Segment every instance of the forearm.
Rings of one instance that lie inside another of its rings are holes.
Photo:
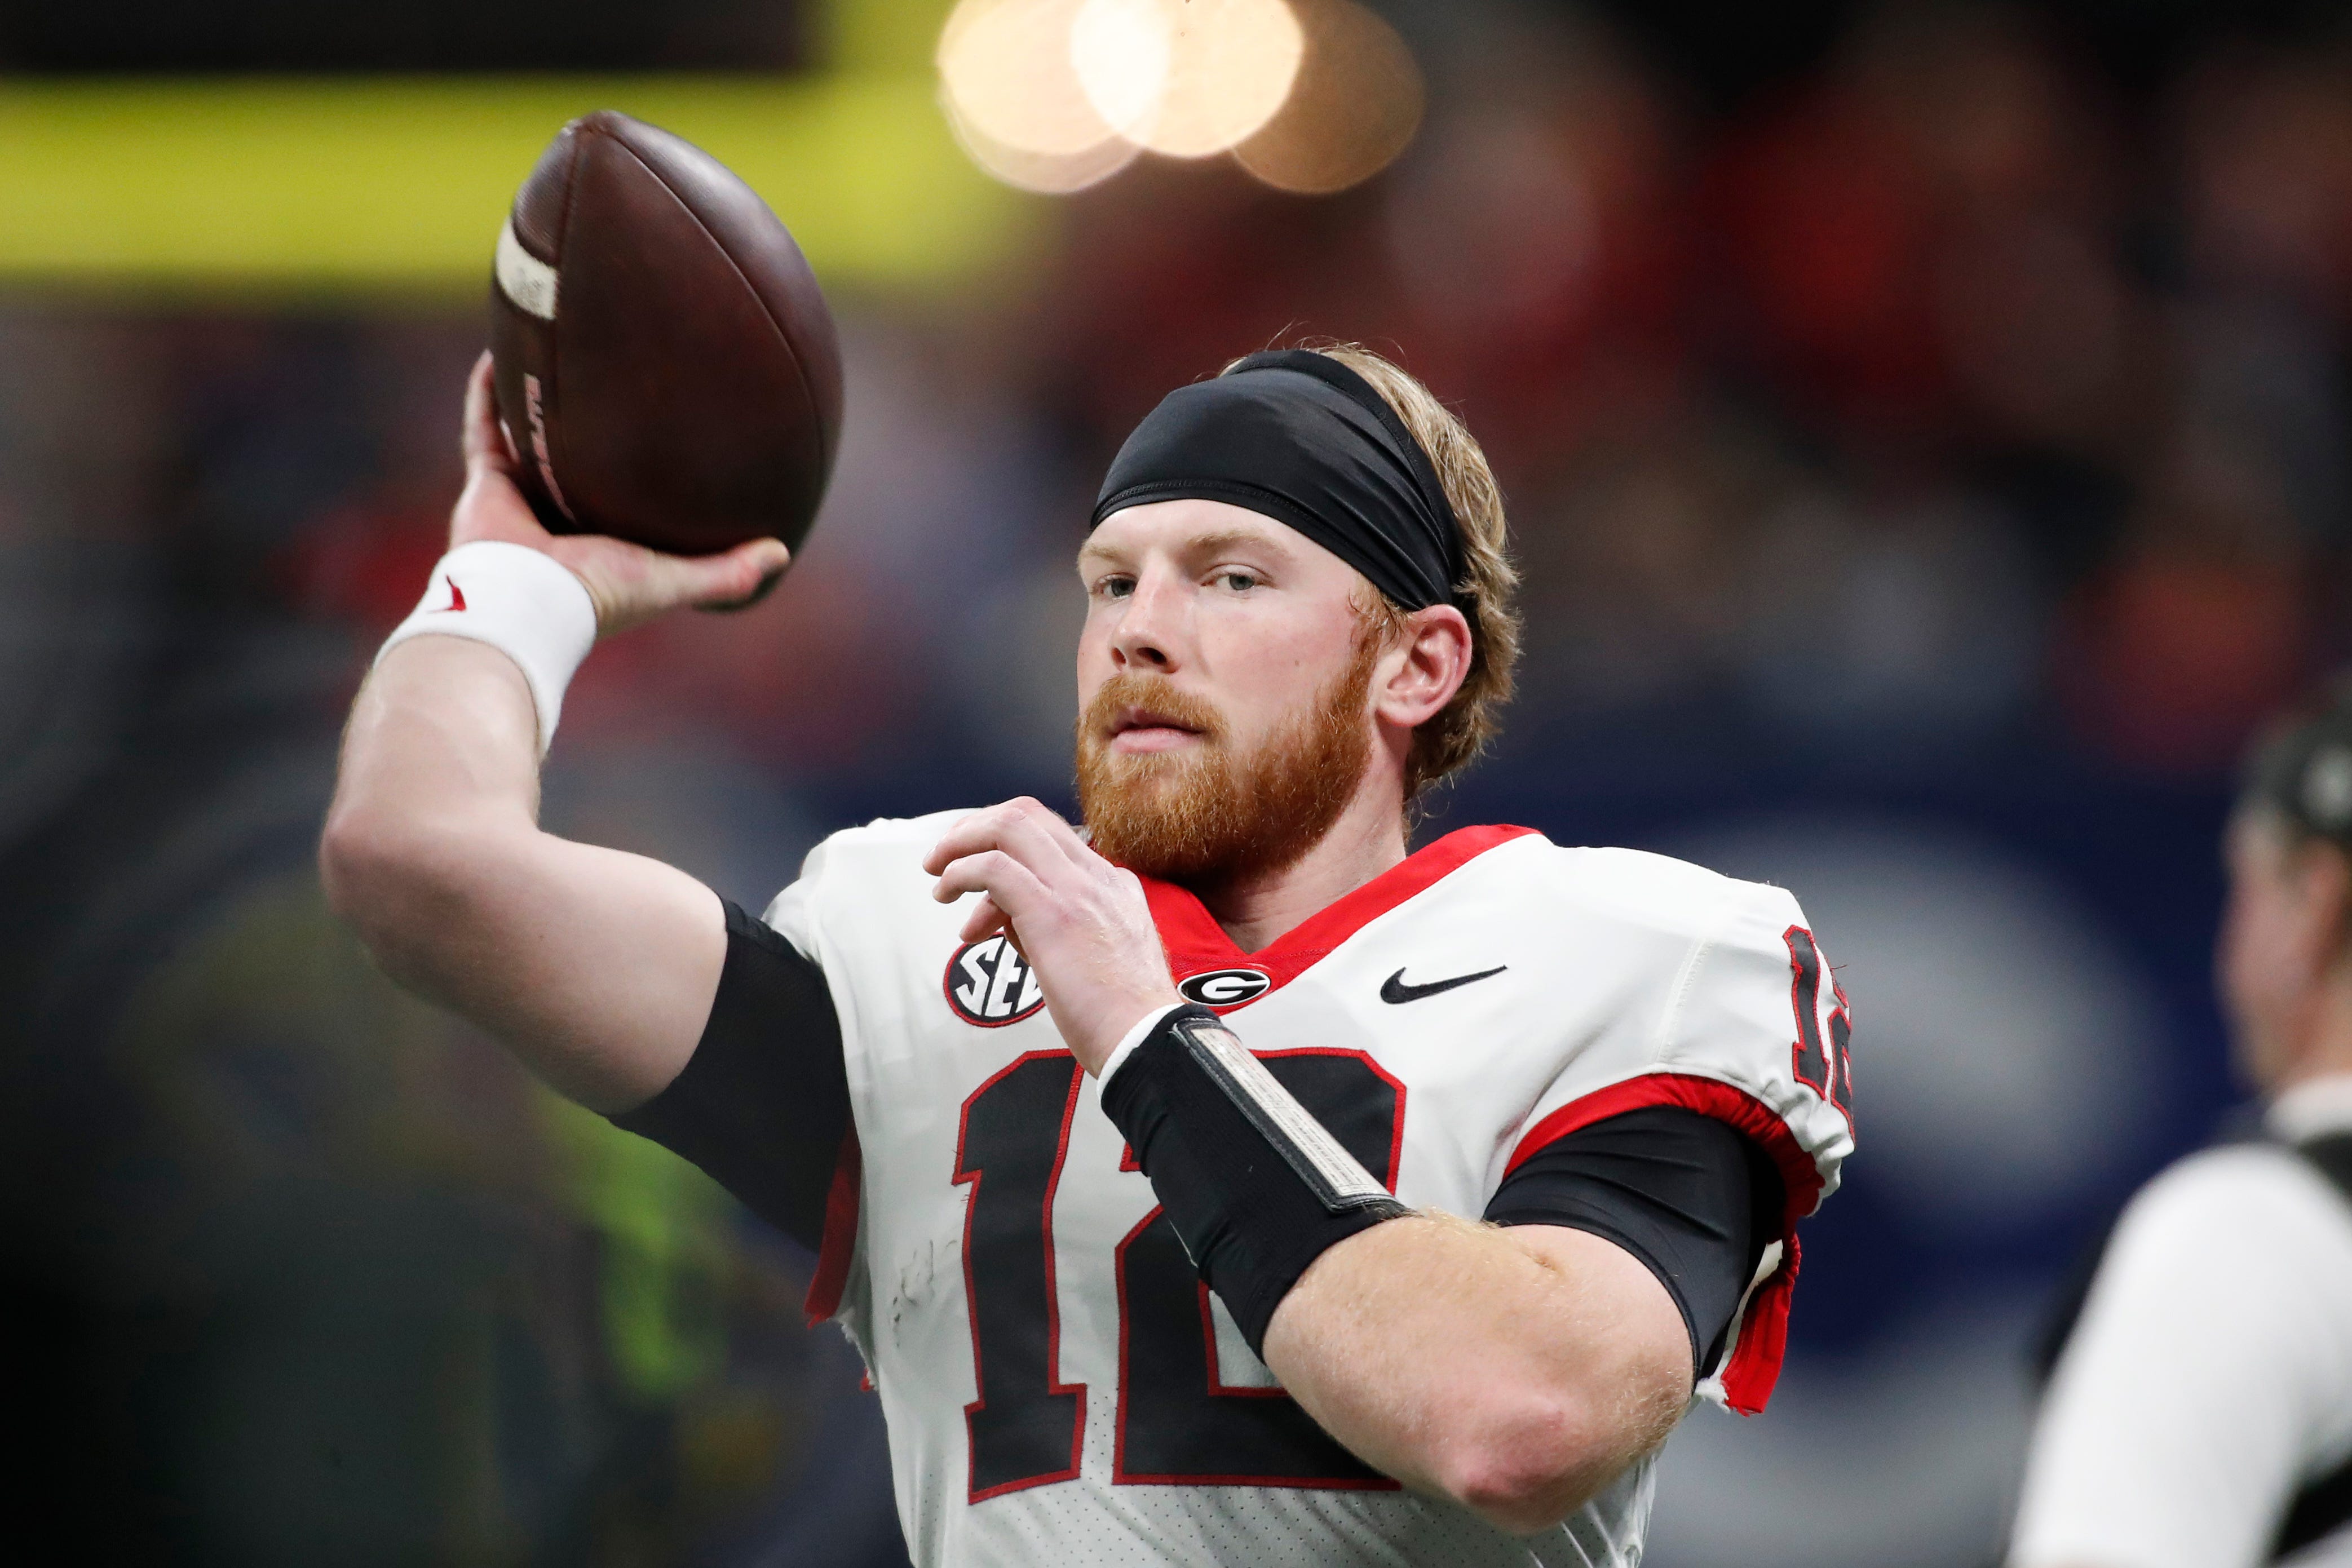
[[[330,900],[396,979],[491,1030],[561,1091],[601,1111],[625,1108],[656,1093],[684,1062],[708,1009],[724,952],[723,917],[716,897],[680,873],[640,858],[570,842],[541,832],[536,824],[537,731],[531,695],[514,663],[496,649],[457,637],[417,637],[391,650],[362,690],[346,735],[339,785],[322,840],[321,870]]]
[[[1690,1396],[1693,1355],[1681,1310],[1655,1274],[1618,1245],[1583,1231],[1541,1223],[1507,1230],[1404,1208],[1206,1009],[1188,1004],[1145,1016],[1104,1059],[1102,1108],[1126,1138],[1201,1276],[1292,1395],[1333,1436],[1368,1462],[1420,1489],[1462,1502],[1502,1528],[1532,1531],[1559,1521],[1662,1437]]]
[[[1670,1301],[1665,1333],[1657,1332],[1659,1285],[1641,1264],[1600,1238],[1542,1227],[1541,1245],[1530,1245],[1534,1231],[1497,1229],[1438,1213],[1394,1219],[1342,1241],[1321,1256],[1284,1299],[1267,1329],[1264,1357],[1292,1396],[1333,1436],[1370,1463],[1420,1490],[1454,1499],[1507,1530],[1534,1531],[1561,1520],[1667,1434],[1688,1401],[1689,1354]]]

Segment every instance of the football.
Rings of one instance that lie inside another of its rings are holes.
[[[564,125],[520,187],[497,245],[493,272],[491,341],[498,405],[527,498],[551,531],[613,535],[668,552],[698,556],[772,535],[798,551],[823,497],[838,444],[843,393],[837,332],[812,271],[789,232],[756,193],[717,160],[677,136],[614,111],[599,110]]]

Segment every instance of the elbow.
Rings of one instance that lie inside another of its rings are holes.
[[[388,896],[414,878],[422,859],[416,849],[383,815],[338,802],[328,817],[320,840],[319,862],[321,883],[330,909],[341,919],[359,929],[364,939],[369,917],[383,907]]]
[[[394,978],[412,985],[423,978],[423,963],[435,934],[458,929],[468,897],[466,854],[451,835],[378,811],[359,809],[339,802],[322,830],[318,858],[321,883],[330,909],[349,926]]]
[[[1558,1524],[1616,1478],[1638,1453],[1578,1400],[1523,1388],[1499,1393],[1440,1444],[1433,1471],[1443,1493],[1491,1524],[1514,1535],[1528,1535]]]
[[[383,874],[384,847],[381,831],[362,813],[338,802],[331,811],[320,835],[318,861],[321,885],[331,912],[347,923],[354,922],[368,904],[366,888],[370,880]]]

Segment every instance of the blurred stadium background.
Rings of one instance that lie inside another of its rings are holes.
[[[455,485],[454,420],[504,203],[561,119],[604,104],[664,123],[735,162],[801,235],[845,323],[851,392],[842,469],[804,561],[760,612],[659,623],[600,650],[569,703],[548,808],[563,830],[665,856],[756,905],[830,826],[1030,790],[1066,797],[1072,547],[1104,460],[1160,392],[1285,333],[1349,337],[1396,352],[1468,416],[1509,489],[1531,626],[1525,690],[1499,753],[1438,804],[1437,827],[1490,819],[1672,852],[1792,886],[1814,914],[1857,1008],[1864,1140],[1847,1190],[1809,1230],[1790,1368],[1769,1416],[1696,1416],[1670,1446],[1651,1560],[1664,1568],[1984,1564],[1997,1549],[2029,1411],[2024,1349],[2053,1281],[2112,1203],[2232,1103],[2207,978],[2229,765],[2264,707],[2344,655],[2352,267],[2352,37],[2337,6],[2113,0],[2009,5],[1234,0],[1224,51],[1153,32],[1156,3],[902,0],[13,0],[0,14],[0,1123],[18,1518],[70,1529],[74,1560],[200,1563],[901,1563],[877,1416],[837,1336],[800,1329],[804,1259],[668,1157],[552,1103],[482,1040],[391,989],[323,912],[310,862],[341,712],[376,641],[415,599]]]

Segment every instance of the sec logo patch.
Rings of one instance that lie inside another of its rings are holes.
[[[961,946],[949,961],[943,981],[943,991],[952,1010],[965,1021],[984,1028],[1003,1027],[1028,1018],[1045,1005],[1044,993],[1033,969],[1001,933]]]
[[[1272,988],[1272,978],[1263,971],[1251,968],[1231,968],[1191,976],[1178,985],[1178,991],[1189,1000],[1211,1007],[1229,1007],[1250,1001]]]

